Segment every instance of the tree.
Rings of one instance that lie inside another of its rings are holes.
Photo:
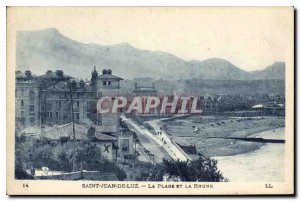
[[[162,164],[157,164],[150,170],[149,175],[147,179],[149,181],[162,181],[164,176],[169,180],[192,181],[215,182],[220,182],[226,180],[217,168],[217,161],[209,158],[199,154],[199,158],[196,160],[187,162],[179,161],[172,161],[164,160]]]
[[[62,143],[59,141],[55,141],[45,138],[35,139],[30,137],[20,136],[16,136],[15,157],[15,172],[16,178],[21,179],[29,178],[30,174],[27,174],[26,169],[33,168],[40,168],[44,166],[48,167],[52,170],[57,170],[61,171],[70,172],[73,170],[73,158],[74,156],[73,143],[69,141]],[[100,149],[94,144],[88,141],[77,141],[76,144],[75,156],[76,158],[76,165],[75,170],[78,171],[82,169],[93,171],[98,171],[102,173],[111,173],[115,174],[118,180],[124,180],[127,176],[124,170],[119,167],[115,162],[112,162],[102,157]]]

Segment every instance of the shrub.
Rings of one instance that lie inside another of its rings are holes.
[[[177,177],[181,181],[191,181],[214,182],[220,182],[226,180],[217,168],[217,161],[209,158],[199,154],[199,158],[196,160],[188,162],[176,161],[172,161],[164,160],[162,164],[155,165],[150,171],[147,180],[150,181],[162,181],[163,177],[167,175],[168,179],[172,180]]]

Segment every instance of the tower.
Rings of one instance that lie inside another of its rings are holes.
[[[96,66],[94,66],[94,69],[91,74],[92,74],[91,82],[92,86],[96,86],[97,79],[98,77],[98,73],[96,69]]]
[[[111,97],[112,100],[114,100],[114,97],[119,96],[120,82],[123,79],[112,74],[112,70],[110,69],[104,69],[103,68],[102,75],[98,76],[97,81],[97,97],[100,98],[106,96]],[[102,127],[105,133],[117,133],[119,126],[119,113],[108,113],[104,114],[98,114],[98,122]],[[108,107],[112,107],[113,102],[110,102],[108,106]]]
[[[112,75],[112,70],[110,69],[103,69],[102,74],[103,75],[98,76],[97,85],[97,96],[110,96],[114,97],[119,95],[120,84],[120,80],[124,80],[123,79],[114,75]]]

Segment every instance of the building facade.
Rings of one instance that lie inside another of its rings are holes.
[[[108,126],[110,124],[117,125],[118,121],[118,115],[106,118],[99,114],[97,114],[97,109],[96,105],[98,100],[101,96],[114,96],[118,94],[122,78],[112,75],[112,71],[104,69],[100,76],[95,68],[91,74],[91,79],[89,83],[82,80],[77,80],[69,76],[65,75],[63,71],[59,70],[55,72],[48,70],[45,74],[38,76],[33,75],[30,70],[24,73],[20,71],[16,71],[15,109],[16,122],[26,127],[28,126],[41,125],[57,125],[69,123],[74,117],[74,122],[78,123],[81,122],[91,124]]]

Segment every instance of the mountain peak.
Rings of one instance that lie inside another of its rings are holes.
[[[127,42],[122,42],[124,43],[118,43],[111,46],[117,47],[126,48],[134,48],[131,44]]]
[[[270,66],[286,67],[285,66],[285,62],[279,61],[275,62]]]
[[[55,28],[46,28],[44,29],[34,30],[18,31],[18,32],[22,33],[35,34],[33,33],[40,34],[49,34],[53,35],[53,34],[57,35],[61,35],[61,33]]]
[[[277,61],[278,62],[275,62],[271,65],[266,67],[265,70],[269,70],[267,69],[271,70],[274,69],[272,70],[277,69],[284,69],[285,67],[285,62],[281,62]]]
[[[59,33],[60,35],[60,33],[56,28],[52,27],[48,28],[40,30],[41,31],[51,33],[57,33],[55,34]]]
[[[230,63],[230,64],[232,63],[227,60],[221,58],[213,57],[214,58],[210,58],[203,61],[204,62],[208,62],[223,63]]]
[[[255,79],[276,79],[283,80],[285,77],[285,62],[274,62],[272,65],[268,66],[263,70],[259,71],[254,71],[252,72],[254,80]]]

